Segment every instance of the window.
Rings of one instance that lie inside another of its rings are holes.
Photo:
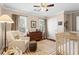
[[[41,19],[40,19],[39,23],[40,29],[40,31],[44,33],[45,31],[45,20]]]
[[[23,16],[20,16],[18,20],[18,30],[24,33],[28,32],[27,23],[27,17]]]

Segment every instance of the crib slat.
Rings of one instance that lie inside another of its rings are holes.
[[[63,39],[63,55],[64,53],[64,37]]]
[[[70,38],[69,40],[69,56],[71,53],[71,49],[70,46],[71,48],[70,43]]]
[[[78,41],[78,56],[79,54],[79,39]]]
[[[60,42],[59,47],[60,48],[59,52],[61,55],[61,44]]]
[[[66,56],[67,54],[67,38],[66,40]]]
[[[75,51],[74,44],[74,39],[73,42],[73,56],[74,54],[74,49]]]
[[[63,37],[61,37],[60,44],[60,53],[64,54],[63,53]]]
[[[58,48],[57,41],[58,39],[56,37],[56,56],[58,54],[57,51],[58,53],[58,49],[57,46]]]
[[[58,56],[58,35],[56,35],[56,53]]]
[[[61,50],[63,51],[61,51],[63,55],[64,53],[64,35],[62,35],[61,46]]]
[[[58,38],[56,38],[56,53],[58,56]]]
[[[61,56],[61,37],[60,35],[59,44],[59,53]]]
[[[63,54],[67,54],[65,55],[70,54],[68,55],[73,54],[74,55],[75,54],[75,50],[76,48],[74,47],[78,46],[78,50],[77,48],[78,52],[79,55],[79,41],[79,40],[77,41],[78,43],[77,42],[78,45],[74,45],[76,44],[75,41],[75,40],[79,38],[77,35],[70,33],[69,34],[67,33],[60,33],[58,37],[59,38],[57,42],[56,43],[57,46],[55,47],[57,47],[56,50],[56,51],[60,52],[60,55],[62,51],[62,55]],[[66,38],[61,37],[65,34],[66,34],[68,34],[63,37],[68,37]],[[71,43],[72,43],[72,44],[71,45]],[[64,45],[65,45],[65,46],[64,47]],[[71,48],[71,46],[72,46],[72,47]],[[68,48],[69,48],[69,49],[68,50]],[[65,53],[64,52],[65,50]]]

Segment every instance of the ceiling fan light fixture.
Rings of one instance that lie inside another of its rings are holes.
[[[36,5],[33,6],[39,8],[37,7],[41,8],[38,10],[43,11],[48,11],[48,7],[53,7],[55,5],[53,4],[41,3],[40,6]]]
[[[45,11],[47,9],[42,7],[41,10],[41,11]]]

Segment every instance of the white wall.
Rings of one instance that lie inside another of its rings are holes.
[[[56,33],[60,32],[64,32],[64,12],[61,13],[52,17],[47,20],[48,33],[48,38],[50,39],[54,39],[55,41],[56,37]],[[58,25],[58,22],[62,22],[62,25]]]

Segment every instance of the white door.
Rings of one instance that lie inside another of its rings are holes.
[[[48,19],[47,23],[48,29],[48,38],[51,39],[55,39],[55,35],[57,31],[58,25],[58,23],[57,18],[50,18],[52,19]]]

